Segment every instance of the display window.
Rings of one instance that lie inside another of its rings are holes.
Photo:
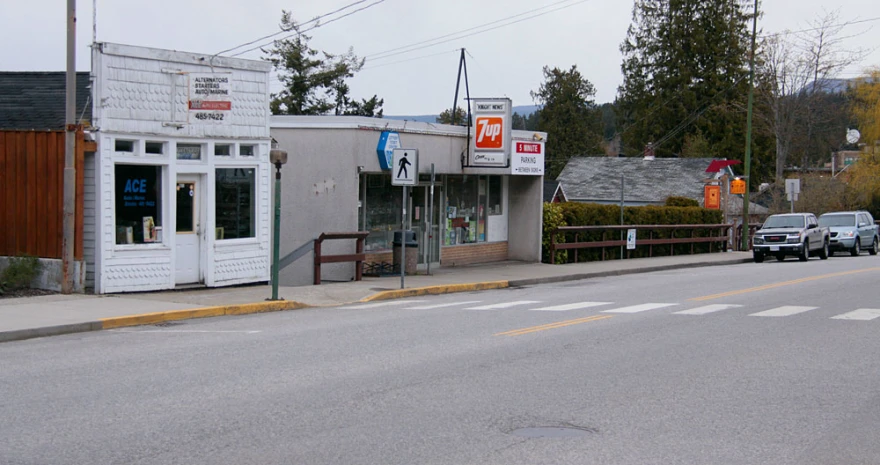
[[[116,244],[141,244],[162,242],[162,167],[153,165],[133,165],[117,164],[114,169],[115,181],[115,210]]]
[[[364,187],[361,193],[361,210],[360,221],[361,230],[371,232],[365,241],[365,250],[369,252],[392,250],[393,233],[400,230],[401,196],[400,188],[391,185],[391,176],[386,174],[367,174],[363,176]]]
[[[256,227],[256,168],[217,168],[215,172],[215,190],[216,194],[215,211],[216,226],[215,235],[216,240],[251,238],[255,237]]]
[[[446,225],[443,244],[448,246],[486,241],[486,208],[488,181],[486,176],[463,175],[463,176],[446,176],[446,209],[445,213]]]

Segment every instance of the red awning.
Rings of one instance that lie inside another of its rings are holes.
[[[716,173],[728,167],[733,165],[740,164],[742,161],[734,160],[713,160],[708,167],[705,172],[712,173]]]

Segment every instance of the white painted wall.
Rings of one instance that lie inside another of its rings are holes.
[[[86,181],[93,186],[95,292],[105,293],[169,289],[174,287],[176,182],[178,174],[203,174],[206,209],[202,254],[202,276],[206,286],[221,286],[268,280],[270,275],[271,207],[272,168],[269,162],[269,63],[207,56],[195,54],[103,43],[93,50],[94,96],[93,124],[97,129],[98,148],[93,181]],[[163,228],[163,242],[151,244],[116,245],[115,233],[114,166],[118,163],[162,166],[161,224]],[[256,230],[253,239],[215,240],[215,169],[236,167],[255,169],[256,189]],[[231,124],[191,124],[187,120],[187,84],[184,72],[232,72],[232,99]],[[176,160],[176,146],[179,142],[203,144],[202,160]],[[130,153],[115,153],[116,138],[135,141],[135,150]],[[214,157],[214,147],[216,143],[233,144],[233,156]],[[164,143],[164,154],[147,154],[144,149],[147,141]],[[255,156],[237,156],[241,144],[256,145]]]
[[[94,124],[103,132],[132,133],[201,138],[208,137],[260,139],[269,137],[269,72],[272,66],[267,62],[220,57],[100,42],[93,48],[94,100]],[[231,125],[187,123],[188,83],[186,73],[233,72]]]

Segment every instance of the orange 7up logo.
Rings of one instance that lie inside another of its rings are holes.
[[[498,149],[503,147],[503,118],[499,117],[482,117],[476,119],[476,136],[475,147],[481,149]]]

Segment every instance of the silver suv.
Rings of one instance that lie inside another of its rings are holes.
[[[836,251],[847,251],[853,256],[858,256],[863,249],[867,249],[871,255],[876,255],[880,246],[880,237],[878,237],[878,226],[869,212],[865,211],[827,212],[819,217],[819,224],[829,228],[831,236],[830,250],[832,254]]]

